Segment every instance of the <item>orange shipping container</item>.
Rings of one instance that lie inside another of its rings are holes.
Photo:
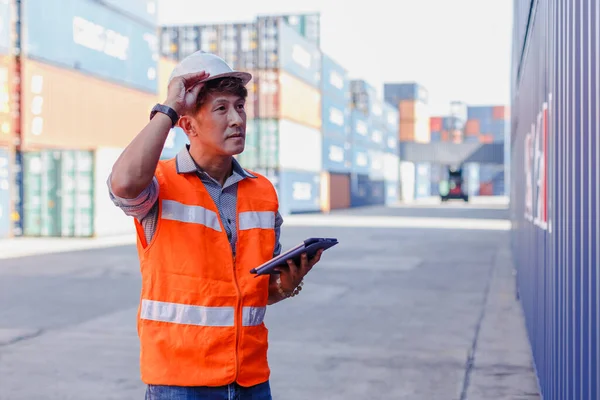
[[[481,134],[480,136],[479,134],[479,139],[480,143],[489,144],[493,143],[494,141],[494,136],[490,134]]]
[[[493,119],[496,120],[502,120],[506,118],[506,107],[504,106],[497,106],[493,107]]]
[[[91,77],[71,70],[62,69],[27,59],[23,63],[23,116],[22,145],[24,149],[47,148],[76,149],[92,149],[100,147],[126,147],[133,138],[147,123],[151,109],[158,100],[156,95],[134,90]]]
[[[13,131],[13,126],[14,122],[11,107],[14,100],[13,95],[15,89],[13,80],[14,72],[14,63],[11,56],[0,56],[0,145],[5,146],[12,145],[14,132]]]
[[[344,209],[350,207],[350,176],[346,174],[323,172],[321,175],[321,210],[325,212],[336,209]]]
[[[442,131],[442,118],[440,117],[431,117],[430,120],[430,131],[433,132],[438,132]]]
[[[160,57],[158,64],[158,102],[163,102],[167,98],[169,78],[171,73],[177,64],[177,62],[163,57]]]
[[[449,141],[450,135],[449,137],[449,132],[447,131],[442,131],[441,140],[443,141],[447,141],[445,142]]]
[[[317,129],[321,129],[322,120],[321,117],[321,95],[319,90],[283,71],[275,70],[260,70],[253,75],[257,78],[258,92],[258,102],[259,106],[258,113],[259,118],[264,118],[287,119],[297,123]]]
[[[465,128],[465,134],[469,136],[479,135],[480,131],[480,124],[479,120],[471,119],[466,121]]]
[[[402,100],[399,104],[399,116],[400,120],[412,120],[416,119],[416,106],[415,108],[416,102],[413,100]]]
[[[400,141],[414,141],[415,137],[416,125],[414,121],[408,121],[400,120],[399,129],[399,137]]]

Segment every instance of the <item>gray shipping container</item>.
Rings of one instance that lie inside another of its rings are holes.
[[[600,146],[598,109],[600,105],[599,79],[600,5],[598,1],[518,0],[514,2],[513,75],[511,138],[511,204],[513,251],[518,277],[518,292],[523,308],[542,395],[546,399],[600,399]]]

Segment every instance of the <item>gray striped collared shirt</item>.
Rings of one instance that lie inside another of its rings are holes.
[[[215,203],[224,226],[233,252],[235,254],[235,244],[237,240],[236,222],[237,184],[244,179],[255,179],[256,177],[241,167],[237,160],[233,159],[233,172],[222,187],[219,183],[198,167],[189,153],[187,146],[176,155],[176,166],[178,174],[195,174],[199,177]],[[109,176],[108,185],[110,198],[116,206],[123,210],[125,214],[139,220],[143,227],[147,242],[151,241],[156,230],[158,219],[158,203],[159,185],[157,179],[153,179],[151,184],[135,199],[126,199],[117,197],[112,191]],[[279,255],[281,251],[280,236],[280,227],[284,221],[278,211],[275,220],[275,229],[276,243],[274,256]]]

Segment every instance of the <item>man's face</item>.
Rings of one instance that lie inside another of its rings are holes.
[[[238,96],[225,93],[209,94],[197,114],[192,117],[191,123],[193,126],[195,134],[189,136],[192,147],[195,143],[205,151],[211,152],[217,155],[235,155],[243,152],[245,144],[246,124],[245,100]]]

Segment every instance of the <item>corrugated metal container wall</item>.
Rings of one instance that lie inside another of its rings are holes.
[[[42,2],[30,1],[23,2],[24,53],[28,58],[40,59],[64,67],[81,71],[99,77],[153,93],[157,92],[157,78],[158,44],[155,29],[130,19],[96,2],[88,0],[47,0]]]
[[[10,0],[0,0],[0,54],[9,54],[12,46],[11,40],[12,36],[12,27],[11,23],[13,18]]]
[[[323,53],[322,58],[322,68],[321,89],[323,98],[334,99],[338,101],[346,108],[350,101],[350,82],[348,77],[348,73],[342,66],[337,63],[330,57]]]
[[[386,181],[385,184],[385,204],[389,206],[390,205],[398,204],[399,200],[398,181]]]
[[[522,35],[515,35],[515,48],[521,48],[515,61],[512,101],[512,170],[511,211],[513,223],[513,252],[518,274],[518,287],[542,393],[544,399],[600,399],[600,171],[600,140],[599,133],[600,78],[600,4],[596,1],[548,1],[534,1],[525,44],[521,40]],[[514,17],[521,18],[520,13],[530,1],[516,1]]]
[[[386,159],[385,156],[386,154],[381,151],[375,150],[368,150],[368,152],[370,163],[369,173],[368,174],[371,179],[379,180],[383,179],[386,171],[386,167],[385,163]]]
[[[431,163],[417,163],[415,167],[415,198],[423,198],[431,196]]]
[[[174,157],[189,143],[189,139],[183,130],[178,127],[176,127],[170,130],[164,145],[160,158],[162,160],[170,159]]]
[[[258,42],[259,49],[258,55],[259,59],[258,66],[261,69],[281,69],[297,77],[315,88],[320,88],[321,70],[321,53],[318,47],[310,43],[304,38],[296,32],[284,22],[275,20],[264,19],[258,21]]]
[[[0,148],[0,239],[5,238],[11,235],[11,191],[10,156],[8,149]]]
[[[336,209],[344,209],[350,207],[350,175],[337,173],[323,172],[321,175],[321,211],[327,212]]]
[[[351,125],[351,139],[353,146],[359,145],[362,146],[369,146],[371,141],[370,134],[370,129],[367,117],[366,117],[360,112],[356,110],[352,110],[350,115]]]
[[[359,207],[371,205],[381,205],[385,204],[386,196],[386,186],[384,181],[371,179],[368,175],[360,174],[351,174],[351,207]]]
[[[400,162],[397,154],[386,153],[384,156],[384,177],[386,181],[398,181],[399,179]]]
[[[310,86],[289,74],[282,71],[270,70],[259,70],[257,74],[258,78],[258,116],[261,118],[283,118],[307,125],[320,130],[322,125],[321,114],[321,95],[318,89]]]
[[[157,24],[157,0],[102,0],[103,3],[120,11],[132,19],[136,19],[142,21],[151,27],[155,28]]]
[[[167,97],[168,91],[168,87],[170,75],[174,69],[178,62],[164,57],[160,57],[158,64],[158,88],[157,86],[158,100],[159,102],[163,102]]]
[[[369,152],[367,148],[353,144],[351,148],[352,156],[352,165],[351,170],[353,173],[362,174],[368,175],[370,171],[371,167],[371,162],[369,156]]]
[[[322,153],[323,137],[320,131],[286,120],[279,120],[279,165],[281,168],[293,170],[318,172],[322,170],[323,163],[322,158]]]
[[[293,14],[285,15],[263,16],[259,16],[258,19],[282,20],[296,32],[306,39],[306,40],[320,48],[320,14],[316,13],[317,14]]]
[[[322,167],[324,171],[333,172],[350,172],[352,165],[352,153],[351,149],[352,147],[350,142],[343,140],[335,139],[325,136],[323,139],[323,165]]]
[[[78,72],[65,70],[29,60],[23,60],[23,125],[22,130],[23,148],[55,148],[92,149],[98,147],[126,147],[140,130],[149,117],[150,110],[157,100],[155,95],[123,87],[86,76]]]
[[[126,216],[120,209],[116,207],[110,199],[107,186],[107,181],[112,169],[112,167],[124,149],[118,148],[102,148],[95,151],[94,164],[94,233],[98,237],[110,236],[124,234],[135,233],[135,227],[131,218]]]
[[[320,173],[288,170],[280,170],[277,178],[278,184],[277,184],[280,207],[280,211],[282,215],[293,213],[297,213],[319,211],[321,207],[320,193],[321,185],[321,178]]]
[[[345,103],[337,97],[330,96],[323,94],[322,99],[322,129],[324,136],[339,139],[346,139],[349,135],[351,122],[350,113],[347,103]]]
[[[395,84],[387,83],[384,86],[384,100],[393,105],[398,105],[401,100],[415,100],[427,103],[428,101],[428,92],[424,87],[416,83]]]
[[[24,176],[23,180],[24,188],[23,209],[24,235],[29,236],[60,237],[88,237],[93,235],[94,190],[93,153],[84,151],[53,151],[29,152],[24,154]]]
[[[0,145],[12,145],[14,132],[13,127],[14,116],[10,106],[12,106],[14,89],[13,90],[14,64],[10,56],[0,56]]]

